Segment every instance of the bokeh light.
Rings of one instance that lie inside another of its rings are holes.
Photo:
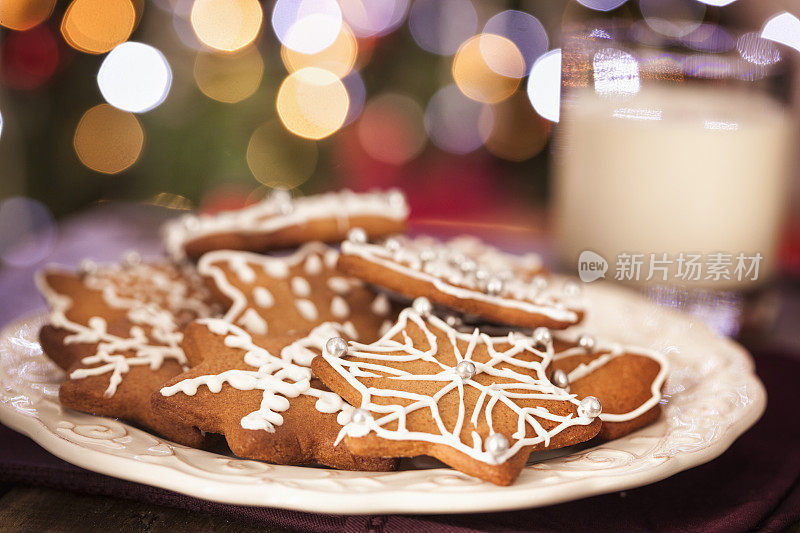
[[[601,11],[605,12],[613,10],[621,6],[627,2],[627,0],[578,0],[579,3],[586,7],[597,11]]]
[[[541,56],[535,63],[528,79],[527,90],[528,97],[535,111],[542,117],[553,122],[559,122],[560,112],[561,70],[562,57],[561,49],[554,49]]]
[[[352,124],[361,114],[366,98],[366,88],[362,78],[357,70],[352,70],[342,81],[348,93],[349,99],[349,105],[347,117],[345,119],[344,125]]]
[[[728,30],[718,24],[704,23],[686,36],[680,41],[686,46],[694,50],[702,52],[717,53],[727,52],[735,47],[736,41]]]
[[[800,52],[800,19],[793,15],[787,12],[783,12],[774,16],[765,23],[761,34],[762,38],[777,42],[790,47]]]
[[[646,24],[655,31],[666,36],[676,38],[685,36],[698,28],[702,22],[706,11],[706,6],[696,0],[639,0],[639,7]]]
[[[525,73],[529,72],[537,58],[547,51],[549,44],[549,40],[544,27],[539,20],[527,13],[515,10],[507,10],[494,15],[484,26],[484,33],[495,34],[506,38],[513,42],[521,53],[525,61],[526,66]]]
[[[348,93],[342,81],[334,74],[326,70],[314,67],[308,67],[292,73],[281,84],[277,98],[277,109],[279,117],[287,129],[298,136],[314,139],[319,139],[329,136],[342,126],[347,115],[349,104]]]
[[[430,52],[441,55],[454,55],[462,43],[476,32],[478,20],[476,10],[470,0],[416,0],[412,5],[409,15],[409,27],[413,38],[421,48]]]
[[[509,97],[516,89],[525,73],[525,60],[513,42],[501,36],[492,34],[481,34],[471,38],[460,47],[454,59],[452,70],[455,81],[460,90],[468,97],[483,103],[496,103]]]
[[[340,6],[345,20],[350,26],[357,37],[363,38],[384,35],[396,29],[404,20],[408,8],[409,0],[340,0]]]
[[[46,259],[52,252],[57,239],[57,228],[54,218],[46,206],[39,202],[30,198],[22,197],[10,197],[0,202],[0,258],[5,264],[16,267],[22,267],[34,265]]]
[[[258,35],[263,19],[263,14],[261,6],[258,0],[195,0],[191,10],[190,18],[192,27],[198,39],[207,46],[217,50],[229,52],[238,50],[252,43]]]
[[[284,64],[290,73],[307,67],[318,67],[329,71],[341,78],[347,75],[352,69],[355,63],[358,51],[358,45],[355,37],[347,24],[342,24],[340,33],[336,40],[328,47],[314,54],[305,54],[284,46],[281,47],[281,56]]]
[[[59,46],[55,36],[47,25],[40,25],[29,30],[9,33],[4,38],[3,46],[0,50],[0,78],[6,86],[16,89],[32,89],[42,86],[52,78],[55,73],[59,63]]]
[[[122,110],[139,113],[145,112],[159,106],[168,95],[172,80],[172,72],[166,59],[160,51],[146,44],[131,41],[119,45],[106,56],[102,63],[97,76],[98,85],[103,96],[108,103]]]
[[[0,3],[0,25],[12,30],[21,31],[27,30],[39,24],[48,18],[52,12],[57,0],[2,0]]]
[[[718,7],[722,7],[730,4],[736,1],[737,0],[698,0],[698,1],[708,5]]]
[[[437,91],[429,101],[425,111],[424,124],[429,137],[434,144],[445,151],[457,154],[469,153],[482,146],[483,142],[478,126],[479,119],[484,105],[464,96],[456,85],[449,85]]]
[[[107,104],[100,104],[86,111],[78,123],[73,140],[74,149],[81,162],[89,168],[97,172],[109,174],[116,174],[128,168],[138,160],[144,144],[144,132],[136,116]]]
[[[261,84],[264,70],[264,65],[261,55],[255,46],[251,46],[232,54],[198,53],[195,59],[194,68],[194,79],[199,89],[208,97],[221,102],[230,103],[239,102],[253,95]]]
[[[271,187],[294,188],[305,182],[312,174],[316,167],[318,156],[316,143],[290,134],[276,121],[271,121],[263,124],[256,129],[251,136],[247,148],[246,159],[251,172],[258,181],[267,186]]]
[[[385,93],[374,98],[367,103],[357,124],[359,140],[364,151],[375,160],[395,165],[402,165],[414,159],[424,148],[427,140],[422,109],[416,101],[407,96],[394,93]]]
[[[599,94],[608,95],[612,94],[629,95],[637,93],[640,89],[640,80],[638,62],[631,54],[615,48],[606,48],[598,51],[593,58],[594,85],[595,91]]]
[[[547,141],[548,126],[546,122],[537,115],[524,93],[518,92],[510,98],[498,104],[485,107],[480,117],[479,124],[479,130],[487,150],[495,156],[506,160],[520,162],[528,159],[541,152]]]
[[[67,9],[62,20],[61,33],[68,44],[79,51],[94,54],[100,54],[105,53],[127,40],[130,36],[136,24],[136,9],[130,0],[73,0]]]
[[[332,45],[340,34],[342,23],[342,12],[336,0],[278,0],[274,6],[271,22],[276,35],[281,43],[286,47],[301,53],[310,54],[315,54]]]
[[[750,32],[741,35],[737,41],[736,48],[742,58],[753,64],[763,66],[769,65],[780,61],[780,52],[777,46],[771,41],[763,38],[756,32]]]

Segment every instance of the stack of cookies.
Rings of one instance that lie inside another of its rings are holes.
[[[60,402],[68,408],[124,419],[186,446],[207,447],[222,435],[235,456],[281,464],[313,464],[342,469],[384,471],[396,470],[399,457],[431,456],[464,473],[504,486],[514,482],[533,452],[577,444],[593,438],[613,439],[657,420],[667,365],[661,353],[609,342],[575,329],[588,312],[579,303],[577,284],[549,276],[537,255],[510,255],[468,236],[447,241],[403,235],[409,207],[400,191],[360,193],[345,191],[295,199],[282,192],[250,207],[213,216],[187,215],[166,223],[163,241],[170,260],[145,261],[133,251],[113,266],[85,261],[77,272],[49,267],[36,280],[51,310],[49,323],[39,333],[43,350],[68,373],[60,389]]]

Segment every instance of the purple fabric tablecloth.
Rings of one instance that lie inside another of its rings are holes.
[[[99,494],[224,515],[265,525],[308,531],[399,531],[435,529],[441,531],[564,531],[747,531],[780,531],[800,521],[800,429],[798,421],[798,380],[800,376],[800,359],[797,355],[767,352],[755,355],[757,370],[768,391],[769,403],[764,417],[722,456],[708,463],[649,486],[538,509],[499,513],[417,516],[391,515],[367,516],[321,515],[273,509],[218,504],[84,470],[54,457],[26,437],[0,425],[0,481],[46,486],[93,494]],[[83,256],[114,260],[126,249],[134,247],[150,254],[159,252],[153,235],[163,213],[145,208],[112,205],[64,223],[52,260],[75,265]],[[23,268],[0,272],[0,291],[6,304],[0,310],[0,324],[42,306],[30,279],[32,269]]]

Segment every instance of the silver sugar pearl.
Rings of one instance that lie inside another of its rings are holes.
[[[544,276],[538,275],[533,278],[532,283],[535,289],[541,291],[547,288],[548,284],[547,280]]]
[[[581,287],[578,283],[573,281],[569,281],[564,284],[563,290],[565,297],[573,299],[578,298],[581,294]]]
[[[326,341],[325,345],[325,349],[328,354],[334,357],[340,358],[346,354],[348,349],[348,345],[346,340],[341,337],[332,337]]]
[[[478,281],[483,281],[488,279],[489,277],[489,273],[485,270],[479,269],[475,271],[475,276]]]
[[[369,423],[372,417],[369,411],[363,408],[357,408],[353,410],[351,418],[351,423],[358,425],[365,425]]]
[[[418,297],[413,301],[412,306],[417,313],[421,315],[425,315],[430,314],[432,310],[432,306],[431,301],[424,297]]]
[[[549,346],[552,342],[552,335],[549,329],[545,327],[537,327],[533,332],[533,339],[536,346],[541,348],[545,348]]]
[[[468,380],[472,378],[476,373],[476,369],[475,365],[472,361],[466,360],[462,360],[455,366],[455,371],[458,376],[464,380]]]
[[[85,277],[95,275],[98,270],[98,265],[92,260],[87,258],[82,260],[79,267],[81,277]]]
[[[504,286],[503,281],[499,278],[494,277],[487,280],[486,287],[486,291],[488,295],[496,296],[502,293]]]
[[[498,433],[494,433],[486,437],[484,444],[485,450],[493,456],[497,456],[506,452],[509,448],[509,443],[504,435]]]
[[[583,334],[578,337],[578,346],[587,352],[590,353],[594,352],[596,345],[596,340],[592,335]]]
[[[465,273],[469,273],[475,271],[477,267],[477,263],[473,260],[469,258],[465,258],[459,265],[460,270]]]
[[[406,205],[406,199],[404,193],[398,189],[392,189],[388,191],[388,198],[389,204],[395,207],[402,207]]]
[[[122,259],[122,263],[125,268],[135,267],[141,264],[142,258],[138,251],[130,250],[125,252]]]
[[[384,246],[386,250],[393,253],[399,250],[401,245],[397,238],[389,238],[384,241]]]
[[[353,243],[359,244],[363,244],[367,242],[367,235],[364,229],[359,227],[351,229],[347,234],[347,240]]]
[[[551,374],[550,379],[551,383],[555,386],[561,389],[569,390],[569,381],[568,376],[566,372],[560,369],[555,369]]]
[[[436,254],[433,250],[429,249],[424,249],[426,250],[422,250],[419,254],[419,259],[423,262],[427,263],[432,261],[436,259]]]
[[[597,397],[591,396],[587,396],[580,401],[579,409],[587,416],[590,418],[595,418],[599,416],[602,411],[602,407],[601,403]]]
[[[446,316],[445,321],[447,325],[454,328],[462,325],[464,323],[463,322],[460,317],[459,317],[455,315],[450,315]]]

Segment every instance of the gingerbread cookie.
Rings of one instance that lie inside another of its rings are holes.
[[[231,451],[237,456],[283,464],[305,464],[316,463],[340,469],[392,471],[396,466],[396,460],[356,456],[342,444],[334,444],[343,423],[348,422],[353,409],[311,375],[308,364],[330,336],[353,336],[352,328],[336,324],[323,324],[301,339],[270,336],[257,341],[243,328],[224,320],[206,319],[195,322],[187,328],[185,345],[188,357],[203,361],[185,373],[174,378],[151,397],[154,410],[182,425],[195,426],[205,431],[224,434]]]
[[[403,231],[408,214],[408,207],[401,191],[358,193],[343,191],[293,199],[287,191],[277,191],[267,199],[243,209],[224,212],[211,216],[189,214],[168,222],[164,228],[164,244],[170,256],[177,261],[187,257],[196,259],[206,252],[219,249],[261,251],[292,247],[314,240],[329,242],[340,242],[351,228],[362,227],[369,236],[377,237]]]
[[[225,319],[244,328],[254,336],[298,336],[325,322],[336,322],[348,325],[355,330],[355,338],[373,340],[393,323],[397,312],[385,294],[375,292],[359,280],[344,275],[335,268],[339,252],[321,243],[317,242],[307,244],[290,255],[281,257],[267,256],[241,251],[216,251],[205,254],[198,263],[198,273],[211,281],[212,288],[219,298],[229,304]]]
[[[553,341],[555,352],[550,364],[550,377],[552,382],[564,388],[581,399],[590,396],[598,398],[604,408],[599,418],[604,422],[599,436],[606,440],[618,438],[655,421],[660,415],[661,392],[666,380],[668,365],[666,358],[656,351],[601,341],[583,333],[573,340],[574,335],[559,334]],[[540,329],[535,335],[540,338],[548,335]]]
[[[216,311],[199,277],[169,264],[143,264],[137,253],[130,253],[121,265],[98,266],[85,260],[79,273],[57,268],[49,268],[37,274],[37,285],[50,308],[49,324],[41,329],[40,338],[44,352],[69,374],[61,385],[59,395],[62,405],[89,413],[121,418],[151,429],[176,442],[192,446],[202,445],[204,437],[196,428],[169,423],[150,409],[150,395],[169,379],[185,370],[186,359],[181,348],[182,326],[192,319],[211,315]]]
[[[343,272],[410,298],[423,296],[435,303],[497,323],[526,327],[544,326],[554,328],[565,328],[581,321],[584,313],[574,302],[571,285],[556,285],[540,275],[542,265],[528,256],[514,256],[486,246],[473,245],[471,250],[460,244],[442,243],[428,237],[410,239],[403,237],[388,238],[383,244],[368,244],[363,234],[354,231],[348,240],[342,243],[338,266]]]
[[[470,334],[460,332],[432,314],[430,302],[419,297],[413,307],[402,311],[396,324],[379,340],[371,344],[331,340],[326,343],[324,352],[312,361],[312,371],[328,386],[357,408],[339,436],[354,453],[379,457],[430,455],[465,473],[501,485],[508,485],[516,479],[532,451],[557,448],[585,441],[599,433],[601,407],[597,398],[589,397],[580,400],[550,382],[546,374],[547,360],[550,354],[546,347],[537,347],[532,338],[523,336],[490,337],[475,330]]]

